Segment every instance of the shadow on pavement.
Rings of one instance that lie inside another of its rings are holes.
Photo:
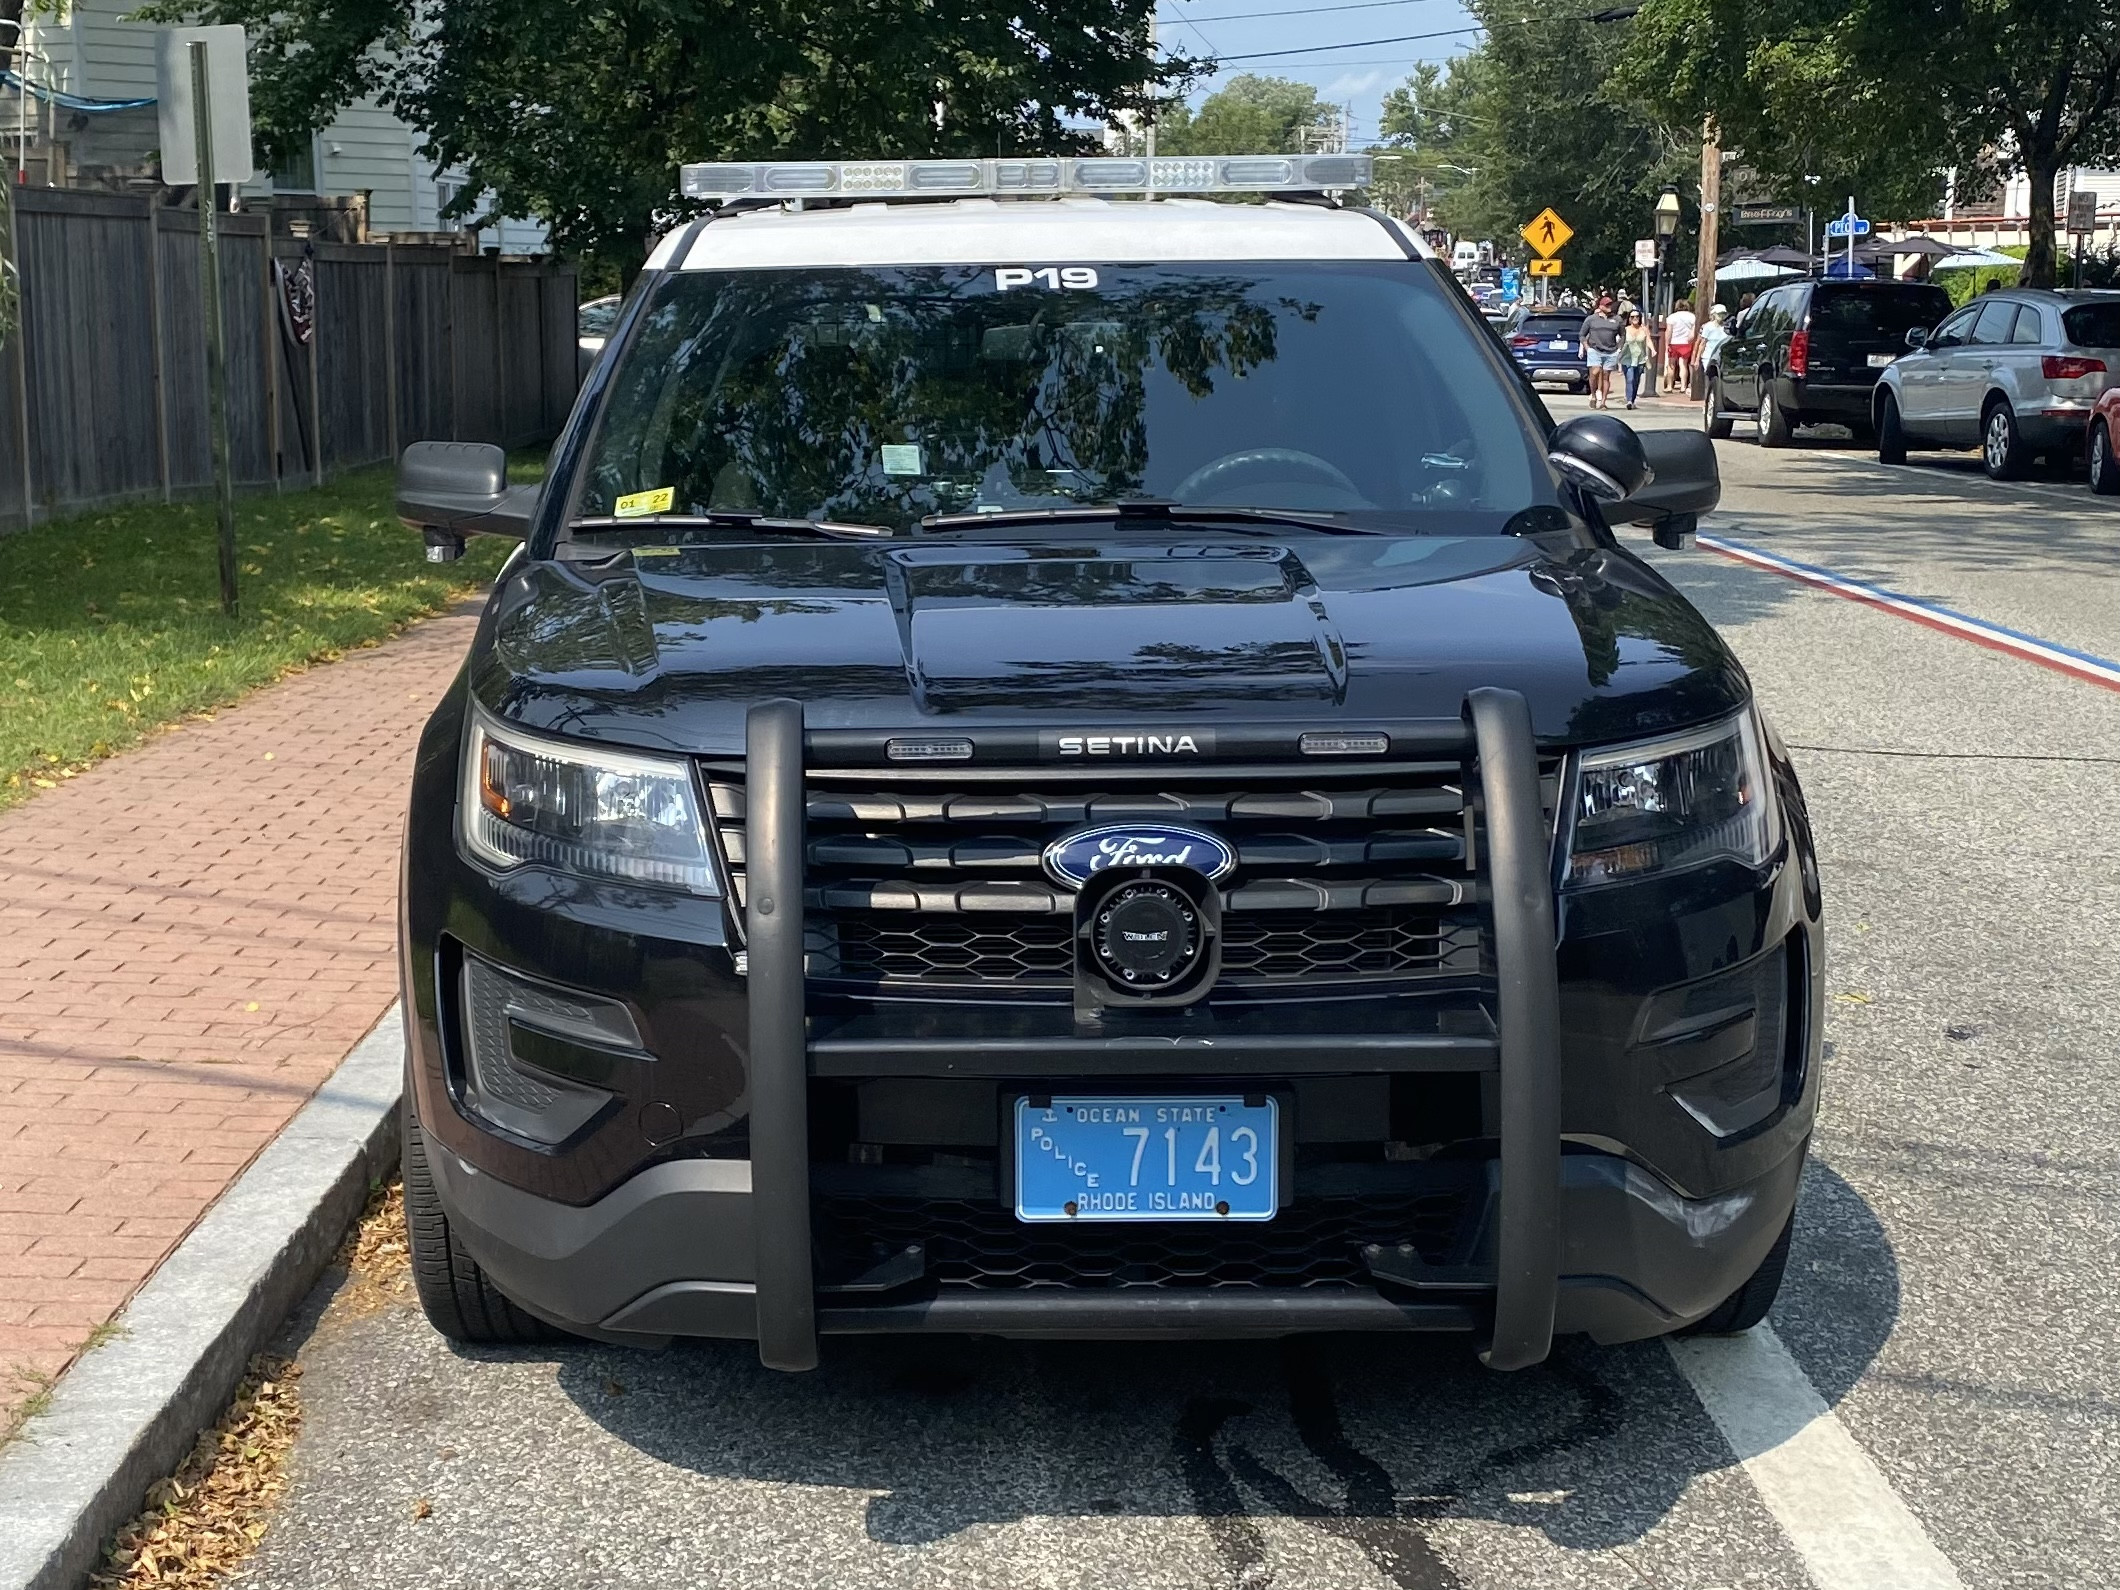
[[[717,1478],[872,1490],[865,1530],[874,1542],[919,1546],[981,1524],[1100,1514],[1199,1517],[1238,1585],[1265,1572],[1261,1517],[1294,1518],[1359,1547],[1394,1585],[1444,1590],[1461,1583],[1427,1540],[1428,1520],[1472,1517],[1537,1531],[1566,1549],[1606,1549],[1638,1540],[1664,1518],[1696,1475],[1728,1466],[1732,1456],[1658,1342],[1603,1349],[1577,1339],[1562,1343],[1545,1366],[1509,1376],[1484,1370],[1462,1338],[1319,1337],[1267,1343],[1027,1343],[977,1339],[826,1339],[822,1369],[794,1377],[762,1370],[750,1343],[698,1343],[655,1354],[586,1345],[557,1354],[559,1388],[601,1429],[658,1462]],[[1822,1395],[1837,1402],[1879,1352],[1899,1311],[1898,1271],[1880,1222],[1848,1183],[1815,1161],[1808,1173],[1790,1278],[1777,1313]],[[473,1360],[543,1358],[545,1354],[464,1351]]]

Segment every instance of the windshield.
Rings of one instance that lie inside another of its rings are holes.
[[[1345,521],[1456,534],[1498,532],[1520,510],[1559,502],[1530,418],[1511,398],[1477,329],[1419,265],[1143,265],[674,272],[660,282],[619,363],[575,508],[576,520],[722,512],[872,524],[907,533],[926,516],[1054,510],[1132,500],[1327,513]]]

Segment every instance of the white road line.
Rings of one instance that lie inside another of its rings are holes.
[[[1817,1590],[1965,1590],[1959,1575],[1824,1401],[1771,1329],[1763,1325],[1739,1337],[1668,1339],[1668,1349],[1805,1565]]]

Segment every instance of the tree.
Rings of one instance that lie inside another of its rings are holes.
[[[2120,0],[1745,0],[1645,0],[1633,35],[1622,81],[1666,114],[1694,122],[1710,113],[1753,168],[1788,185],[1810,171],[1833,179],[1832,192],[1855,192],[1868,209],[1907,216],[1934,210],[1946,167],[1973,174],[2020,162],[2030,179],[2029,245],[2023,280],[2047,286],[2055,281],[2054,178],[2069,165],[2109,163],[2120,157]]]
[[[1157,120],[1158,153],[1178,154],[1299,153],[1320,147],[1334,125],[1334,108],[1320,101],[1315,87],[1288,79],[1243,73],[1206,99],[1196,113],[1180,101]]]
[[[1578,234],[1563,255],[1569,280],[1614,282],[1632,274],[1632,241],[1651,234],[1653,205],[1663,184],[1678,181],[1690,196],[1698,157],[1697,134],[1681,134],[1615,86],[1611,75],[1623,49],[1625,27],[1587,22],[1580,0],[1471,0],[1468,9],[1489,31],[1480,47],[1452,61],[1446,73],[1416,72],[1387,102],[1386,135],[1438,174],[1440,218],[1456,233],[1513,242],[1518,228],[1548,204],[1559,210]],[[1674,245],[1671,258],[1684,259],[1683,245]]]
[[[158,19],[239,22],[251,30],[254,122],[267,159],[297,146],[348,102],[370,94],[418,128],[430,159],[466,171],[468,195],[484,194],[496,212],[541,218],[564,250],[636,268],[650,235],[688,212],[677,196],[677,167],[685,161],[1067,151],[1095,145],[1094,123],[1160,111],[1196,70],[1186,57],[1157,59],[1149,44],[1150,0],[1020,0],[1004,10],[961,0],[454,0],[158,0],[147,12]]]

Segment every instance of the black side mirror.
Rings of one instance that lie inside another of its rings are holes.
[[[1640,432],[1636,440],[1653,472],[1653,479],[1620,503],[1609,505],[1603,510],[1608,523],[1650,524],[1655,544],[1668,550],[1688,550],[1693,546],[1699,515],[1714,510],[1720,499],[1719,465],[1712,442],[1702,430],[1687,428]]]
[[[424,531],[428,561],[446,563],[462,556],[467,535],[488,534],[526,538],[541,488],[534,485],[509,487],[506,477],[506,452],[490,443],[428,441],[411,444],[402,455],[396,497],[397,514],[406,525]]]
[[[1556,429],[1548,455],[1549,462],[1589,497],[1612,503],[1626,498],[1652,480],[1654,472],[1643,449],[1642,438],[1629,426],[1608,414],[1579,415]]]
[[[1927,329],[1915,327],[1908,330],[1905,335],[1905,343],[1908,348],[1916,350],[1924,348],[1928,344],[1930,334]]]

